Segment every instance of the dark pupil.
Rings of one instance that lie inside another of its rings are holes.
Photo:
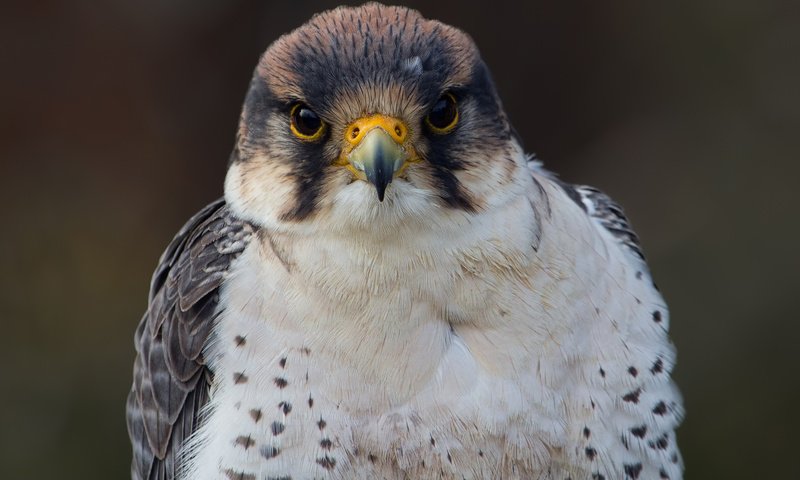
[[[311,110],[300,106],[295,113],[295,123],[297,130],[301,133],[309,136],[315,134],[321,126],[321,119]]]
[[[454,120],[456,113],[456,105],[448,95],[439,99],[434,106],[429,115],[429,121],[434,127],[441,128],[448,127]]]

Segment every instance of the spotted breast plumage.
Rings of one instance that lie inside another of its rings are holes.
[[[247,93],[225,183],[225,196],[193,216],[167,248],[153,277],[148,308],[134,337],[137,355],[126,417],[133,446],[132,479],[623,479],[680,479],[684,471],[674,432],[682,417],[682,398],[669,377],[676,357],[668,336],[669,313],[652,280],[637,237],[618,205],[595,188],[565,184],[522,151],[475,45],[465,33],[408,9],[373,4],[324,12],[270,46],[259,61]]]

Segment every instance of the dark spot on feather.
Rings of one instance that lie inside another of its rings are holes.
[[[623,465],[624,470],[625,474],[634,480],[638,478],[643,468],[641,463],[630,465]]]
[[[235,345],[238,347],[244,346],[246,342],[246,338],[245,337],[241,335],[237,335],[234,339]]]
[[[652,411],[654,414],[663,416],[667,412],[667,408],[666,404],[662,401],[660,401],[653,409]]]
[[[374,464],[376,461],[376,457],[374,455],[370,453],[367,458],[368,458],[369,461]]]
[[[255,445],[255,441],[253,440],[251,435],[243,436],[245,435],[241,435],[236,438],[235,442],[234,442],[236,446],[242,446],[246,450]]]
[[[659,472],[659,477],[662,479],[669,480],[670,477],[668,475],[664,469],[662,467]]]
[[[641,393],[641,389],[640,388],[627,394],[622,397],[625,402],[631,402],[637,405],[639,401],[639,397]]]
[[[430,443],[432,447],[433,445],[435,448],[436,443],[434,438],[431,435],[430,439]]]
[[[278,388],[281,389],[285,388],[288,384],[288,381],[282,377],[275,377],[273,381]]]
[[[332,447],[332,442],[329,438],[325,438],[320,441],[320,447],[326,450],[330,450]]]
[[[281,401],[278,406],[281,411],[285,414],[289,414],[292,410],[292,406],[291,403],[285,401]]]
[[[652,449],[664,450],[668,447],[669,443],[669,439],[667,434],[665,434],[660,437],[654,442],[652,441],[648,442],[649,447]]]
[[[629,450],[630,448],[629,443],[627,437],[623,434],[620,439],[622,443],[626,450]]]
[[[317,459],[316,462],[318,464],[323,468],[327,470],[331,470],[335,467],[336,463],[336,459],[326,455],[325,456]]]
[[[301,353],[306,356],[309,356],[311,352],[309,348],[307,347],[302,347],[301,349]]]
[[[650,372],[654,375],[662,372],[663,370],[663,362],[661,358],[658,358],[650,370]]]
[[[324,430],[327,424],[324,420],[325,419],[320,419],[317,423],[319,430]]]
[[[278,447],[274,447],[271,445],[262,445],[258,451],[262,456],[268,460],[276,457],[280,455],[281,451]]]
[[[645,425],[641,425],[641,426],[633,428],[630,430],[632,434],[636,437],[640,438],[644,438],[646,434],[647,430],[647,426]]]
[[[583,431],[583,435],[586,439],[590,438],[591,433],[589,429],[586,427],[584,427]]]
[[[274,421],[271,425],[271,429],[273,436],[277,436],[284,432],[285,428],[285,426],[282,422]]]
[[[285,368],[287,360],[287,358],[285,357],[283,357],[279,360],[279,364],[281,368]]]
[[[602,378],[605,378],[606,374],[605,370],[601,367],[599,370],[599,372]]]
[[[447,459],[449,463],[452,463],[452,458],[450,453],[448,450],[447,455]]]
[[[635,378],[638,374],[638,370],[634,367],[632,366],[628,368],[628,372],[631,376]]]
[[[654,322],[659,323],[662,321],[662,315],[660,311],[657,310],[652,313],[652,317]]]
[[[642,273],[641,271],[637,271],[635,275],[636,280],[637,279],[641,279],[642,277]]]
[[[485,456],[484,455],[484,452],[481,450],[478,451],[478,456],[481,457]]]
[[[224,472],[229,480],[256,480],[256,475],[247,473],[240,471],[236,471],[232,469],[228,469]]]
[[[233,377],[234,383],[236,384],[240,384],[245,383],[248,381],[248,377],[243,373],[245,372],[234,372]]]
[[[592,475],[592,479],[595,480],[605,480],[605,476],[601,474],[597,473],[593,473]]]
[[[250,409],[249,413],[254,422],[258,423],[262,417],[262,411],[259,409]]]
[[[673,464],[677,464],[678,462],[678,456],[676,452],[673,452],[671,457],[671,461]]]
[[[313,398],[309,396],[308,400],[308,404],[309,408],[313,408],[314,400]]]
[[[594,460],[597,454],[596,450],[590,447],[588,447],[585,449],[585,453],[589,460]]]

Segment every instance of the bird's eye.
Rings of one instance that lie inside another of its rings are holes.
[[[291,123],[290,127],[295,136],[306,141],[314,141],[319,139],[323,134],[325,130],[325,124],[319,116],[312,110],[302,103],[297,103],[291,108],[290,115]]]
[[[459,119],[459,114],[456,101],[452,94],[445,92],[436,102],[424,121],[435,134],[446,134],[451,132],[457,124]]]

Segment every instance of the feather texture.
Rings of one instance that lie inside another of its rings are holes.
[[[250,225],[232,216],[222,198],[207,206],[188,221],[163,253],[152,280],[148,308],[137,329],[135,339],[137,357],[134,366],[134,379],[127,403],[127,424],[133,447],[132,478],[138,480],[173,479],[177,468],[176,456],[182,444],[198,427],[200,409],[207,403],[212,374],[201,355],[219,312],[219,290],[231,261],[243,251],[253,231]]]
[[[573,185],[557,181],[571,199],[576,203],[589,215],[594,219],[624,246],[642,260],[645,259],[638,236],[633,230],[621,206],[604,193],[594,187],[586,185]]]

